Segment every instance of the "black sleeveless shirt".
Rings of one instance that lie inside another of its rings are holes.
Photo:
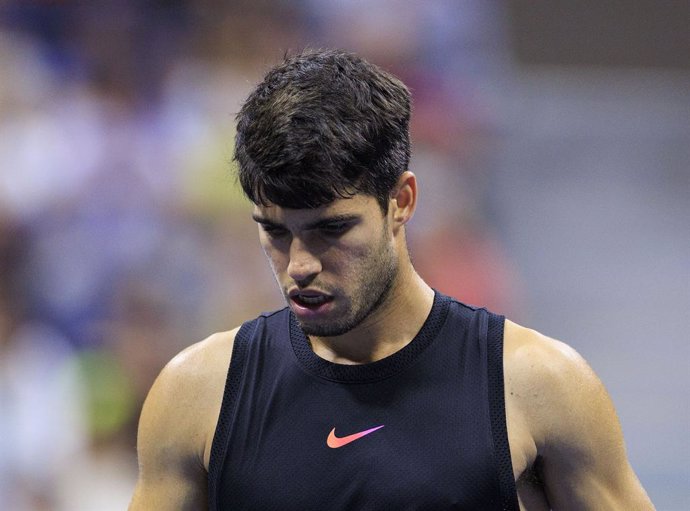
[[[360,365],[334,364],[316,356],[288,307],[245,323],[236,336],[222,405],[212,447],[209,471],[209,510],[320,511],[389,510],[519,510],[507,437],[503,388],[503,318],[436,293],[431,313],[415,338],[404,348],[381,361]]]

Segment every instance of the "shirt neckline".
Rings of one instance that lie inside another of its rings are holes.
[[[401,349],[385,358],[375,362],[364,364],[350,365],[333,363],[322,358],[314,353],[307,338],[293,313],[289,312],[290,339],[294,353],[299,364],[308,372],[320,378],[343,383],[367,383],[387,378],[402,371],[415,361],[424,350],[434,341],[445,321],[451,299],[435,290],[433,304],[430,313],[419,331],[412,341]]]

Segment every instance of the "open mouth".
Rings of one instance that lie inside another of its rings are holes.
[[[318,293],[300,292],[290,293],[290,299],[299,307],[310,309],[317,309],[334,299],[330,296]]]
[[[324,296],[307,296],[299,295],[294,298],[298,303],[305,305],[319,305],[326,302],[327,298]]]

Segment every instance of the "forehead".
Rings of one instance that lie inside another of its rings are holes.
[[[358,194],[352,197],[337,199],[329,204],[313,209],[300,209],[286,208],[276,205],[254,205],[253,215],[273,222],[285,224],[290,223],[299,224],[312,222],[319,219],[323,219],[331,217],[347,215],[371,215],[373,209],[377,209],[380,213],[380,207],[377,200],[371,196],[362,194]]]

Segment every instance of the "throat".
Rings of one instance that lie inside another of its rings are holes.
[[[330,337],[308,336],[309,342],[314,353],[321,358],[332,363],[347,365],[355,365],[373,363],[388,357],[401,350],[413,340],[422,328],[432,309],[434,301],[434,292],[430,287],[427,292],[422,289],[420,293],[409,292],[403,300],[396,300],[383,307],[356,328],[342,335]],[[417,300],[412,300],[411,296],[416,296]]]

